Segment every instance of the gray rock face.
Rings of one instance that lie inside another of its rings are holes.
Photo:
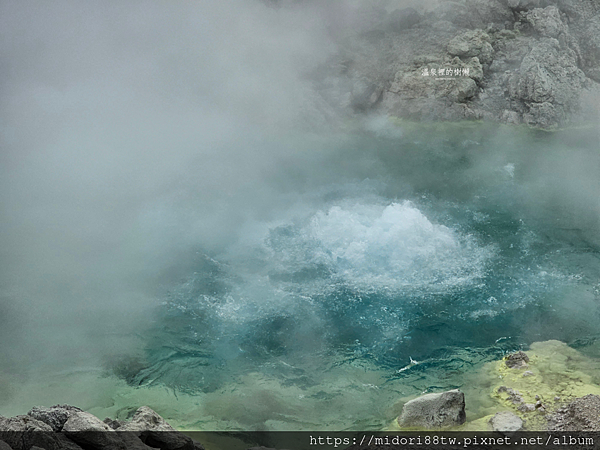
[[[51,427],[56,432],[61,431],[65,423],[69,417],[69,410],[59,406],[55,406],[50,408],[44,407],[33,407],[26,415],[43,422]]]
[[[18,431],[16,432],[25,431],[30,432],[46,431],[52,431],[51,427],[46,424],[42,422],[27,416],[20,415],[15,417],[7,418],[0,416],[0,430],[5,431]]]
[[[548,129],[584,122],[596,122],[600,117],[596,94],[600,89],[600,2],[579,0],[440,0],[429,6],[412,4],[412,8],[397,9],[371,23],[378,23],[379,28],[357,30],[355,34],[349,33],[340,45],[343,49],[325,72],[320,92],[331,107],[353,115],[372,112],[413,120],[444,120],[481,119]],[[438,77],[422,77],[420,71],[444,68],[462,68],[466,65],[471,66],[468,78],[442,79]]]
[[[64,434],[60,433],[56,433],[55,435],[57,438],[60,444],[60,449],[63,450],[83,450],[82,447],[81,447],[66,437]]]
[[[580,33],[579,39],[581,50],[581,54],[583,69],[587,76],[596,81],[600,82],[600,15],[599,13],[585,22]]]
[[[77,411],[70,414],[62,429],[63,432],[67,433],[83,431],[92,431],[113,432],[115,431],[92,414],[82,411]]]
[[[515,10],[526,10],[546,6],[546,0],[506,0],[509,7]]]
[[[539,40],[529,42],[529,48],[523,47],[526,53],[517,69],[510,72],[505,76],[506,91],[510,100],[511,109],[516,110],[521,116],[524,122],[530,125],[545,128],[551,128],[568,121],[570,117],[574,117],[581,109],[581,103],[580,98],[584,89],[585,81],[585,75],[577,66],[577,57],[574,51],[568,47],[562,48],[557,40],[552,38],[544,38]]]
[[[490,36],[481,30],[470,30],[460,34],[448,42],[447,46],[447,50],[450,55],[462,58],[471,57],[478,57],[479,61],[484,64],[491,63],[494,51],[492,46],[490,43]]]
[[[512,412],[506,411],[504,412],[496,413],[490,420],[489,422],[492,426],[494,431],[503,432],[515,432],[523,429],[523,420]]]
[[[51,407],[35,407],[27,415],[10,418],[0,417],[0,450],[29,450],[36,446],[44,450],[151,450],[155,448],[166,450],[204,450],[203,446],[173,428],[159,415],[147,406],[138,409],[131,420],[124,422],[107,418],[103,421],[79,408],[68,405],[56,405]],[[32,416],[43,418],[42,422]],[[113,427],[119,429],[117,433]]]
[[[548,418],[548,431],[600,431],[600,396],[590,394],[581,398],[576,399],[567,405],[561,408]]]
[[[459,425],[464,423],[466,419],[464,395],[460,390],[451,390],[441,393],[424,395],[408,402],[404,406],[401,414],[397,420],[399,425],[404,428],[418,428],[433,429]]]
[[[534,30],[540,35],[544,37],[556,38],[567,33],[567,26],[562,21],[559,10],[556,6],[549,6],[543,9],[541,8],[536,8],[528,12],[525,17],[528,22],[532,25]]]

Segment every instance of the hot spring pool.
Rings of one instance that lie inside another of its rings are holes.
[[[469,421],[484,415],[490,380],[477,374],[483,364],[537,341],[558,339],[597,357],[600,310],[600,252],[598,172],[600,153],[590,132],[574,131],[552,134],[481,124],[457,125],[402,125],[329,138],[295,138],[285,155],[261,174],[261,190],[253,183],[244,195],[235,192],[218,200],[224,209],[245,201],[252,214],[232,215],[223,228],[236,231],[217,241],[203,239],[181,252],[181,264],[174,264],[155,292],[156,304],[145,317],[141,331],[131,331],[139,345],[133,350],[107,352],[97,372],[56,374],[54,384],[65,378],[80,384],[80,397],[72,400],[96,413],[124,417],[141,404],[148,404],[181,428],[211,430],[377,429],[386,426],[397,414],[400,401],[425,392],[459,388],[466,392]],[[86,382],[98,386],[94,395],[84,394]],[[38,389],[50,400],[53,390],[46,384]],[[208,192],[194,192],[194,198],[213,195]],[[275,138],[264,146],[281,145]]]

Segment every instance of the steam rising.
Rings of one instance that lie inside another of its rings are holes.
[[[107,354],[124,353],[144,345],[131,336],[149,326],[150,314],[168,289],[193,271],[197,255],[240,251],[253,236],[297,216],[313,218],[303,232],[322,243],[323,260],[352,280],[378,271],[382,285],[432,262],[459,261],[437,274],[450,285],[460,283],[461,277],[477,278],[491,254],[490,249],[402,200],[425,193],[450,201],[472,200],[484,186],[490,203],[515,206],[527,220],[551,221],[574,232],[582,242],[593,247],[600,244],[600,155],[594,133],[559,142],[548,136],[535,141],[500,133],[490,136],[492,143],[458,142],[425,155],[397,142],[402,133],[389,124],[390,133],[368,133],[368,123],[381,123],[381,118],[368,118],[366,138],[340,134],[343,119],[335,105],[328,105],[313,86],[318,68],[339,49],[341,36],[349,36],[357,7],[352,1],[325,6],[316,2],[289,2],[275,9],[257,1],[197,1],[169,2],[3,2],[0,6],[0,190],[1,223],[0,228],[0,342],[0,366],[6,373],[31,373],[53,364],[57,367],[94,365]],[[374,205],[365,203],[362,180],[382,178],[385,187],[374,189],[392,200]],[[332,206],[331,198],[354,197],[358,207]],[[509,195],[495,186],[518,186]],[[322,194],[334,183],[342,187]],[[512,167],[512,178],[501,168]]]
[[[277,158],[291,151],[280,144],[265,149],[263,136],[319,122],[320,117],[303,114],[314,96],[304,75],[332,51],[321,17],[299,8],[278,11],[259,2],[191,2],[165,3],[141,2],[90,4],[83,2],[2,2],[2,92],[2,234],[2,342],[11,342],[10,360],[70,357],[86,359],[106,343],[94,333],[119,332],[135,325],[153,299],[162,272],[179,263],[192,245],[212,247],[234,234],[244,216],[271,202],[261,179],[276,168]]]

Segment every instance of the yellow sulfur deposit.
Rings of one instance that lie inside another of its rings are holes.
[[[524,429],[532,431],[546,430],[546,416],[574,399],[590,394],[600,395],[600,360],[591,358],[559,341],[551,340],[532,344],[526,354],[529,360],[520,367],[511,368],[506,365],[507,357],[502,360],[485,364],[480,370],[479,382],[491,387],[487,392],[482,391],[478,394],[487,398],[474,398],[469,396],[477,393],[466,389],[467,421],[464,425],[452,429],[463,431],[491,431],[490,420],[496,412],[510,411],[524,419]],[[395,419],[387,430],[400,430]],[[481,407],[469,410],[469,405],[486,405],[485,409]]]

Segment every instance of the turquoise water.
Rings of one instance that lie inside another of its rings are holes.
[[[468,421],[496,412],[490,393],[496,381],[484,364],[532,343],[552,339],[563,341],[588,355],[599,358],[600,280],[600,153],[595,130],[571,130],[551,134],[485,124],[392,124],[380,118],[335,135],[253,136],[222,149],[208,149],[184,166],[172,166],[154,192],[123,200],[122,208],[109,215],[95,197],[90,205],[91,223],[76,215],[44,214],[35,208],[42,238],[25,246],[31,258],[13,267],[1,317],[6,354],[0,377],[0,415],[25,414],[33,405],[74,404],[102,417],[125,418],[143,404],[151,407],[177,427],[192,430],[319,430],[381,429],[391,424],[404,402],[422,393],[459,388],[466,393]]]
[[[325,408],[333,418],[336,398],[345,396],[330,380],[361,370],[380,376],[372,388],[388,392],[378,418],[364,409],[334,423],[333,428],[381,425],[393,417],[395,400],[429,390],[465,386],[465,374],[482,364],[535,341],[557,339],[582,347],[600,337],[600,262],[597,171],[600,159],[593,133],[582,131],[551,135],[485,125],[462,126],[400,126],[383,133],[380,129],[331,140],[318,140],[320,148],[301,157],[295,155],[284,169],[264,176],[280,197],[266,218],[256,217],[243,223],[234,240],[209,249],[199,246],[190,252],[189,262],[164,289],[140,354],[112,364],[111,370],[133,387],[162,386],[181,394],[214,396],[246,389],[248,373],[276,382],[279,396],[310,397],[313,405],[281,412],[278,405],[255,421],[241,413],[232,427],[260,428],[275,416],[293,429],[309,427],[316,409]]]

